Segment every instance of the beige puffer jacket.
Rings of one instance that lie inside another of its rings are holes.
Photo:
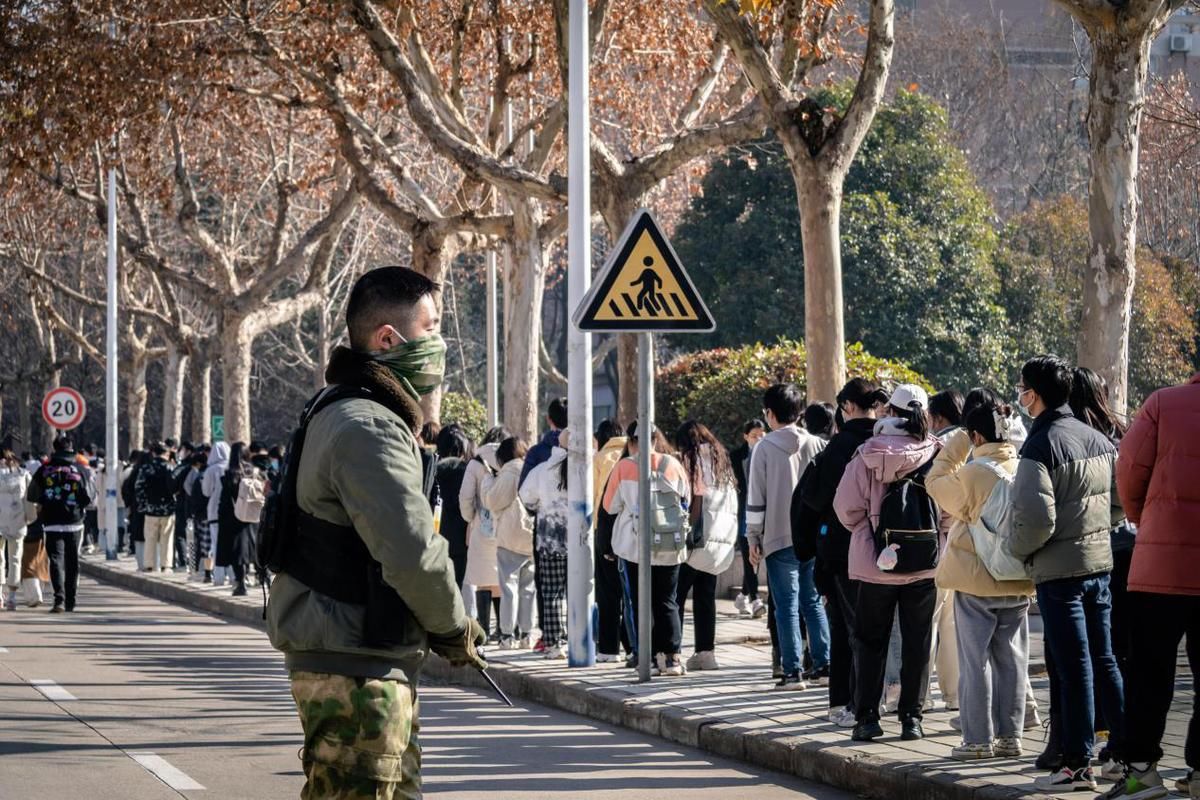
[[[518,483],[524,464],[524,459],[515,459],[503,465],[483,497],[483,504],[492,513],[496,532],[496,546],[521,555],[532,556],[534,523],[532,517],[525,509],[518,496]]]

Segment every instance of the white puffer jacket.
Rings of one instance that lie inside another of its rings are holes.
[[[26,534],[27,520],[25,497],[32,477],[23,467],[15,467],[0,467],[0,536],[9,539],[23,539]]]

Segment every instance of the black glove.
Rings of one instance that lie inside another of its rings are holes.
[[[464,666],[469,665],[482,670],[489,666],[477,649],[487,642],[487,634],[475,619],[469,618],[466,627],[452,633],[437,635],[431,633],[428,637],[430,649],[448,661],[453,666]]]

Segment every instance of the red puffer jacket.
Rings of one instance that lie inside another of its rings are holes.
[[[1195,569],[1200,560],[1200,468],[1200,376],[1199,372],[1185,385],[1158,390],[1149,397],[1121,443],[1117,469],[1118,490],[1128,518],[1139,526],[1129,581],[1129,590],[1165,594],[1200,595],[1200,570]]]

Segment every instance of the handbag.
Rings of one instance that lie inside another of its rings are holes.
[[[735,487],[730,485],[705,494],[702,499],[702,512],[699,524],[695,526],[703,531],[699,545],[690,551],[686,563],[694,569],[710,574],[719,575],[726,571],[734,561],[738,531],[737,510],[737,499]]]

